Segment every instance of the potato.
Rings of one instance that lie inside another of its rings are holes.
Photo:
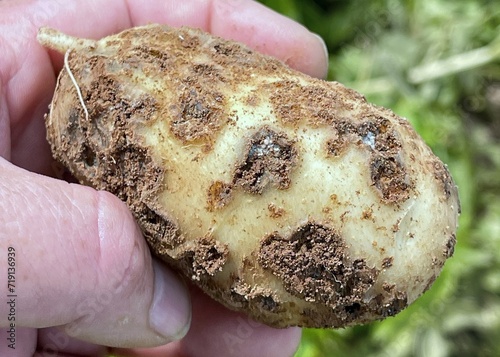
[[[251,317],[272,326],[340,327],[385,318],[402,310],[432,285],[447,258],[453,254],[459,207],[457,189],[445,165],[431,151],[406,121],[386,109],[367,103],[362,95],[337,83],[315,79],[291,69],[278,60],[256,53],[244,46],[194,29],[147,25],[94,41],[74,38],[44,27],[37,37],[42,44],[65,54],[65,65],[58,78],[56,91],[45,122],[53,153],[82,183],[111,192],[127,203],[137,219],[153,252],[227,307],[247,313]]]

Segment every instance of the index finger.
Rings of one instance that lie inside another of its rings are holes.
[[[144,3],[137,1],[129,1],[129,10],[131,22],[135,25],[142,25],[151,22],[166,23],[176,27],[184,25],[203,29],[215,35],[241,42],[258,51],[275,57],[285,62],[291,67],[314,77],[322,78],[326,76],[328,64],[327,53],[323,40],[300,24],[276,12],[253,0],[214,0],[210,1],[202,0],[189,0],[184,2],[166,1],[160,5],[163,11],[158,11],[158,5],[155,1]]]

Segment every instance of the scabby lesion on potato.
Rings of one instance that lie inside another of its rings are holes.
[[[286,189],[290,186],[291,182],[290,174],[297,161],[298,153],[293,140],[288,138],[286,134],[277,131],[266,125],[261,128],[252,136],[247,145],[245,157],[243,161],[238,165],[233,177],[233,184],[242,188],[246,192],[254,194],[261,194],[268,185],[272,185],[279,189]]]
[[[448,259],[449,258],[453,256],[455,250],[455,246],[457,242],[456,236],[455,234],[451,234],[447,240],[444,246],[443,251],[443,256]]]
[[[218,272],[222,270],[228,259],[229,251],[228,246],[216,240],[210,236],[204,236],[196,240],[196,244],[191,248],[186,248],[180,255],[178,260],[184,267],[185,271],[190,272],[192,280],[199,281],[215,275]]]
[[[326,141],[326,152],[329,157],[340,158],[352,144],[363,148],[368,152],[369,158],[368,162],[372,184],[380,195],[382,200],[387,203],[402,203],[408,199],[414,184],[410,178],[407,167],[402,154],[402,145],[398,134],[389,119],[380,116],[366,116],[358,125],[348,120],[340,120],[332,123],[333,133],[331,138]]]
[[[172,117],[170,124],[170,129],[174,136],[185,143],[200,141],[210,142],[221,128],[224,124],[225,112],[225,100],[222,94],[212,90],[207,90],[207,86],[197,84],[193,87],[186,83],[186,88],[182,91],[178,101],[179,104],[171,107]]]
[[[452,195],[457,195],[457,188],[452,179],[449,171],[446,165],[439,160],[440,159],[433,158],[431,164],[431,172],[433,172],[435,180],[440,183],[444,197],[447,201]],[[460,202],[458,202],[459,207],[458,208],[459,214],[461,210]]]
[[[377,269],[369,267],[363,259],[351,260],[347,253],[347,249],[343,239],[335,230],[325,225],[313,222],[309,222],[297,228],[295,232],[288,237],[283,237],[277,233],[270,234],[262,240],[258,255],[258,262],[264,269],[269,270],[283,281],[285,289],[292,294],[310,302],[317,302],[346,305],[362,300],[365,293],[374,283],[379,272]]]
[[[289,139],[286,135],[266,125],[257,130],[249,139],[245,150],[244,159],[236,164],[231,183],[218,180],[212,182],[207,191],[206,206],[207,210],[212,212],[226,207],[233,199],[235,190],[239,188],[249,194],[262,194],[267,186],[273,186],[280,190],[287,189],[291,184],[291,173],[297,161],[298,153],[293,140]],[[272,218],[278,218],[285,214],[285,210],[270,203],[269,211]]]
[[[221,209],[227,205],[231,201],[233,197],[232,193],[233,189],[233,184],[223,182],[223,181],[218,180],[213,182],[212,183],[208,190],[207,205],[207,209],[211,212]]]
[[[257,287],[253,285],[246,283],[237,277],[233,276],[233,281],[230,288],[232,298],[235,303],[241,306],[247,306],[251,305],[258,308],[271,313],[278,313],[283,311],[283,305],[276,293],[273,289]]]

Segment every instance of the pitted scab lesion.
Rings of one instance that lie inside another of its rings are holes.
[[[241,188],[244,192],[252,194],[262,194],[266,188],[270,186],[280,190],[288,189],[291,184],[291,173],[297,161],[298,154],[294,141],[288,138],[286,134],[277,131],[266,125],[257,130],[250,138],[245,148],[245,153],[242,160],[236,164],[232,180],[230,183],[217,180],[211,183],[207,193],[207,210],[214,211],[223,208],[232,200],[233,194],[236,189]]]
[[[233,189],[232,184],[217,180],[217,181],[212,182],[208,190],[207,209],[212,212],[221,209],[227,205],[231,201],[232,197],[232,193]]]
[[[233,177],[233,184],[240,187],[246,192],[254,194],[261,194],[268,185],[274,186],[278,189],[287,189],[291,184],[291,172],[296,163],[298,154],[293,141],[286,136],[286,134],[276,131],[268,126],[262,126],[251,138],[247,145],[245,158],[238,165]]]
[[[370,156],[369,162],[370,176],[372,182],[372,186],[377,189],[383,201],[387,203],[400,203],[405,201],[410,197],[410,193],[414,185],[409,177],[407,168],[402,156],[402,144],[397,133],[389,119],[382,117],[366,117],[361,123],[356,125],[350,121],[345,120],[341,120],[332,124],[334,131],[334,135],[326,143],[326,150],[328,155],[332,157],[340,157],[351,144],[359,145],[365,148]]]
[[[199,280],[214,276],[217,272],[221,271],[228,260],[229,253],[229,249],[227,245],[218,241],[212,236],[205,236],[197,239],[195,244],[193,246],[182,251],[179,256],[179,261],[190,274],[193,280]]]
[[[371,299],[367,300],[366,295],[368,291],[374,288],[380,273],[379,269],[368,265],[365,259],[360,258],[354,259],[349,256],[347,247],[343,238],[335,229],[320,223],[310,221],[296,229],[288,238],[275,233],[263,238],[258,253],[258,263],[266,270],[281,279],[283,286],[287,292],[308,302],[315,304],[315,309],[306,309],[305,317],[314,321],[316,326],[331,326],[331,320],[326,320],[322,324],[323,319],[334,311],[338,326],[344,326],[352,321],[370,321],[374,315],[381,318],[394,315],[406,307],[408,302],[406,293],[397,289],[395,285],[388,286]]]
[[[186,85],[186,87],[179,97],[178,105],[172,106],[171,110],[173,119],[170,123],[170,130],[174,136],[184,143],[190,143],[199,141],[209,143],[211,142],[224,124],[225,114],[224,96],[216,91],[207,91],[206,86],[191,87],[190,85]]]
[[[284,237],[275,232],[263,239],[258,254],[258,262],[265,269],[270,271],[282,280],[285,289],[290,293],[307,301],[346,306],[361,302],[367,290],[372,287],[379,273],[377,269],[368,266],[364,259],[350,260],[344,240],[337,231],[327,226],[313,222],[309,222],[299,227],[288,237]]]

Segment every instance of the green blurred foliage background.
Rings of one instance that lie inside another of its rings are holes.
[[[407,309],[395,317],[368,325],[336,330],[306,329],[296,357],[340,356],[393,357],[500,356],[500,0],[407,0],[260,0],[266,5],[302,23],[325,39],[330,53],[329,80],[337,80],[365,94],[368,100],[387,107],[409,120],[434,151],[448,166],[458,186],[462,205],[457,244],[454,257],[446,263],[444,270],[432,288]]]

